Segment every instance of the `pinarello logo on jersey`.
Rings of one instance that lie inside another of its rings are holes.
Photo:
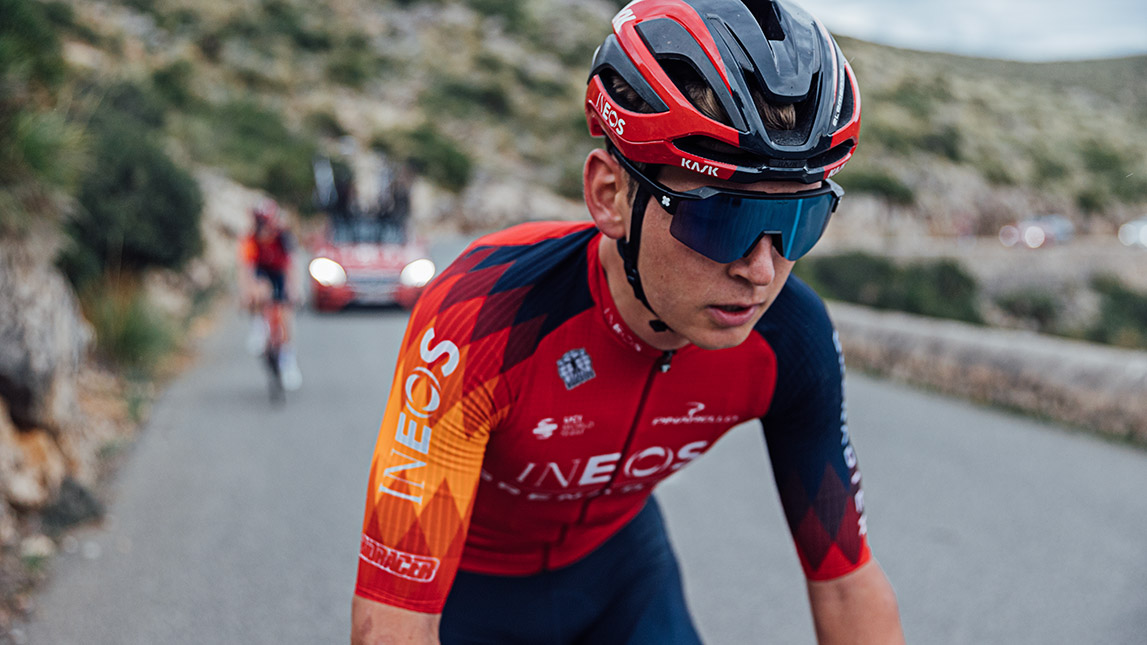
[[[424,583],[432,581],[435,577],[440,566],[440,559],[432,557],[416,555],[388,547],[363,534],[360,550],[360,559],[390,574],[406,579]]]
[[[740,421],[740,417],[736,415],[725,415],[703,414],[706,408],[706,404],[699,402],[689,402],[686,414],[682,416],[664,416],[654,418],[652,425],[712,424],[734,424]]]

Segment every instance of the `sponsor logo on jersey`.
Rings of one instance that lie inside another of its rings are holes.
[[[622,339],[626,343],[632,346],[636,352],[644,351],[642,345],[630,331],[619,316],[612,307],[605,307],[603,311],[610,329]]]
[[[541,419],[531,432],[539,439],[548,439],[556,433],[562,437],[571,437],[583,435],[588,430],[592,429],[596,425],[594,421],[585,419],[584,415],[577,414],[563,416],[560,425],[552,417]]]
[[[591,358],[583,347],[566,352],[557,362],[558,373],[565,385],[566,389],[570,390],[594,378],[596,375],[593,369]]]
[[[734,424],[740,422],[740,417],[736,415],[725,415],[703,414],[707,406],[700,402],[688,402],[688,412],[682,416],[664,416],[654,418],[652,425],[712,424]]]
[[[850,439],[850,433],[848,424],[847,401],[842,395],[840,420],[841,424],[841,437],[840,441],[843,451],[843,457],[846,465],[850,471],[850,482],[855,491],[853,498],[854,507],[858,515],[858,533],[862,536],[867,535],[867,521],[862,490],[859,487],[862,477],[858,467],[858,461]],[[842,346],[837,331],[833,332],[833,342],[837,352],[841,376],[843,381],[846,369]]]
[[[404,406],[398,417],[394,440],[404,449],[393,448],[389,456],[402,458],[399,462],[384,468],[378,492],[421,504],[423,495],[397,490],[392,487],[398,480],[406,483],[407,489],[425,490],[425,457],[429,454],[433,429],[427,422],[431,415],[440,407],[442,386],[438,376],[430,369],[437,366],[443,378],[452,374],[458,366],[461,360],[459,348],[453,342],[446,340],[434,344],[435,330],[429,327],[420,340],[419,349],[420,357],[425,364],[416,367],[408,373],[404,382]],[[434,365],[442,358],[446,359],[444,364]]]
[[[701,455],[710,445],[710,441],[700,440],[676,448],[669,446],[649,446],[632,452],[627,456],[616,452],[560,461],[527,462],[519,474],[511,479],[500,481],[488,471],[482,469],[481,476],[482,480],[493,485],[496,489],[512,496],[519,496],[529,501],[572,501],[606,495],[634,493],[650,488],[658,481],[678,470]],[[629,479],[616,486],[609,485],[616,475]]]
[[[363,534],[360,549],[360,559],[388,573],[405,579],[423,583],[430,582],[435,578],[440,566],[440,559],[432,557],[416,555],[385,546]]]
[[[534,435],[540,439],[549,439],[559,427],[554,422],[552,418],[543,418],[532,431]]]

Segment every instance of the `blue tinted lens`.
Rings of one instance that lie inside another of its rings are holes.
[[[747,255],[764,234],[780,236],[778,247],[785,258],[795,260],[807,253],[822,236],[838,198],[830,191],[819,195],[790,199],[759,199],[724,193],[700,200],[683,200],[679,202],[669,230],[674,237],[694,250],[717,262],[730,263]]]

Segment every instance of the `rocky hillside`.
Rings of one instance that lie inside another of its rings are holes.
[[[586,135],[581,103],[587,65],[620,2],[539,0],[507,2],[484,0],[391,1],[339,0],[315,4],[298,0],[249,0],[224,4],[165,0],[126,0],[122,2],[75,2],[64,50],[70,63],[101,82],[126,81],[185,98],[167,130],[189,160],[226,167],[238,179],[304,203],[306,174],[297,160],[278,160],[278,182],[273,161],[247,159],[206,135],[240,104],[281,120],[286,131],[299,140],[296,147],[275,152],[304,156],[309,146],[333,151],[336,138],[348,133],[360,147],[414,162],[432,181],[419,205],[422,219],[481,227],[561,214],[579,218],[580,165],[593,141]],[[1147,58],[1056,64],[1017,63],[906,51],[839,38],[857,73],[864,98],[865,122],[859,155],[839,178],[854,195],[873,195],[875,204],[860,199],[846,200],[842,220],[853,206],[862,222],[876,209],[907,215],[905,226],[935,234],[994,233],[1002,223],[1034,213],[1065,213],[1086,230],[1110,232],[1121,222],[1147,210]]]

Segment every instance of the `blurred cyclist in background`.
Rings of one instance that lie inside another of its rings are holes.
[[[280,350],[279,364],[283,387],[288,390],[297,390],[303,382],[293,343],[293,302],[298,300],[298,289],[291,270],[292,258],[295,248],[294,238],[284,225],[281,210],[275,200],[265,199],[252,208],[252,233],[243,239],[241,249],[240,286],[242,303],[251,315],[251,324],[247,344],[248,351],[256,356],[264,351],[269,331],[263,315],[263,308],[268,302],[279,303],[283,308],[286,340]]]
[[[806,580],[806,593],[820,644],[903,644],[895,592],[869,549],[862,480],[844,406],[844,363],[838,338],[822,299],[789,272],[820,238],[844,191],[829,179],[851,158],[860,134],[860,97],[851,68],[825,27],[794,4],[778,0],[635,0],[613,17],[613,31],[596,51],[584,105],[591,134],[606,138],[606,146],[587,155],[582,188],[592,222],[531,222],[479,239],[428,286],[411,315],[372,463],[352,617],[354,643],[486,643],[694,645],[701,641],[688,614],[677,564],[653,492],[654,486],[703,454],[730,428],[753,419],[762,425],[772,474]],[[770,471],[762,457],[759,470],[737,485],[759,491]],[[715,548],[734,548],[716,526],[707,533]],[[712,504],[721,504],[722,491],[706,491]]]

